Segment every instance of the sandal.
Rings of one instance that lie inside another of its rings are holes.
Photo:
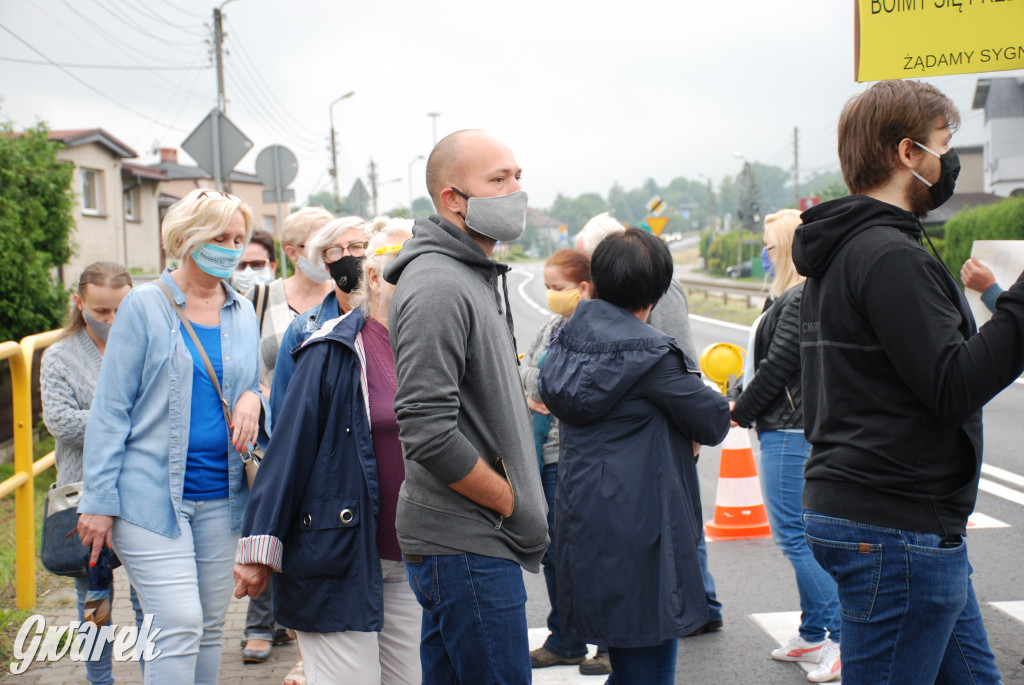
[[[306,679],[301,659],[295,663],[295,664],[285,677],[283,681],[282,685],[306,685]]]

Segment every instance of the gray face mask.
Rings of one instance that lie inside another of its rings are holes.
[[[83,318],[87,325],[98,338],[105,343],[108,339],[112,324],[99,321],[92,317],[83,309],[82,312]]]
[[[300,255],[298,262],[298,267],[308,279],[316,283],[322,283],[328,281],[331,277],[329,272],[323,265],[316,265],[309,261],[304,255]]]
[[[484,236],[502,242],[510,242],[519,238],[524,234],[528,197],[526,192],[522,190],[504,196],[492,197],[471,197],[451,186],[451,190],[467,200],[467,212],[464,218],[467,227]]]

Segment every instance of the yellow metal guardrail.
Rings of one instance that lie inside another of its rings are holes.
[[[15,493],[16,563],[16,606],[20,609],[32,609],[36,601],[35,573],[36,569],[36,550],[34,508],[34,477],[55,464],[53,451],[33,463],[32,397],[31,392],[32,364],[36,351],[43,349],[57,340],[62,331],[54,330],[25,337],[20,344],[9,341],[0,343],[0,361],[6,359],[10,362],[13,396],[14,446],[14,475],[0,483],[0,498]]]

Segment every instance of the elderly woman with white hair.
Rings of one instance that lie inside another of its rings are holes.
[[[258,595],[273,575],[277,622],[296,630],[310,684],[383,685],[420,684],[419,642],[422,611],[407,581],[395,526],[398,495],[405,473],[393,403],[397,385],[388,329],[388,310],[394,287],[382,279],[382,270],[411,235],[411,222],[392,220],[371,236],[358,289],[351,294],[352,312],[327,322],[296,351],[296,367],[247,512],[236,558],[236,596]]]
[[[358,284],[362,259],[366,256],[368,223],[360,217],[350,216],[329,221],[306,242],[303,270],[309,278],[324,278],[335,285],[319,304],[303,312],[292,321],[281,340],[270,393],[271,427],[280,412],[284,397],[295,368],[292,352],[326,322],[350,311],[350,295]]]
[[[224,192],[196,189],[172,206],[162,224],[162,243],[168,255],[181,260],[181,266],[130,292],[122,301],[105,346],[107,362],[101,368],[84,440],[84,492],[79,503],[79,536],[91,549],[90,563],[94,563],[103,547],[112,545],[125,568],[145,613],[153,615],[153,631],[159,630],[158,656],[146,662],[145,683],[216,683],[220,663],[222,629],[231,595],[232,559],[248,497],[241,454],[255,441],[261,405],[256,350],[258,337],[256,317],[251,305],[227,285],[252,231],[250,209],[238,198]]]

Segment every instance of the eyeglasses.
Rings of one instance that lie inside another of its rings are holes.
[[[210,197],[217,199],[226,199],[238,202],[242,202],[241,198],[226,192],[209,189],[201,191],[197,198]]]
[[[249,267],[255,270],[259,270],[264,268],[269,264],[269,260],[264,259],[262,260],[240,261],[236,267],[236,271],[242,271]]]
[[[344,256],[346,251],[353,257],[360,257],[364,255],[369,241],[356,241],[343,246],[334,246],[327,248],[324,252],[325,261],[332,262],[339,260]]]

